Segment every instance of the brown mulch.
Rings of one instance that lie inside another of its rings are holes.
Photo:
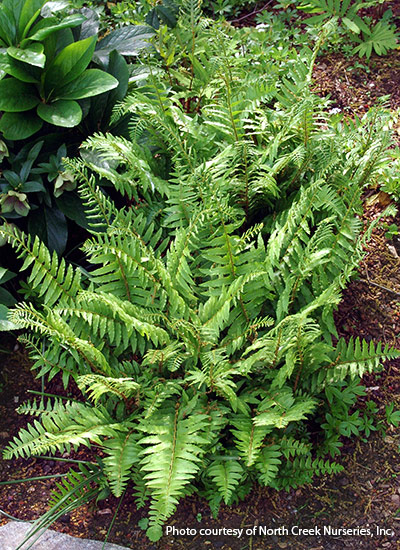
[[[360,116],[375,104],[377,99],[389,95],[388,105],[392,110],[400,106],[400,58],[398,50],[393,50],[384,57],[373,55],[369,61],[356,57],[346,58],[339,53],[328,54],[320,57],[314,69],[313,76],[315,86],[314,91],[321,95],[330,97],[332,101],[332,107],[336,107],[346,114]]]

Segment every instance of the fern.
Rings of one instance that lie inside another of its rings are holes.
[[[144,77],[114,111],[114,119],[130,116],[130,138],[96,134],[81,146],[82,158],[64,161],[77,180],[90,224],[90,237],[82,247],[87,259],[84,277],[36,240],[2,226],[0,231],[31,271],[30,282],[39,286],[43,305],[17,304],[9,319],[29,333],[23,337],[31,351],[37,375],[51,380],[59,373],[66,387],[72,377],[83,394],[79,399],[40,399],[21,406],[21,413],[37,417],[8,444],[3,455],[8,458],[69,451],[80,446],[99,446],[97,491],[89,489],[92,473],[73,474],[59,492],[66,507],[107,489],[119,498],[131,483],[139,506],[149,501],[149,536],[156,539],[181,498],[197,490],[209,500],[213,513],[247,494],[255,481],[281,490],[311,482],[313,476],[339,472],[341,466],[324,458],[328,451],[334,456],[342,443],[325,429],[321,408],[332,393],[327,388],[352,389],[361,375],[377,371],[383,361],[400,356],[398,351],[374,342],[337,340],[333,311],[365,251],[360,218],[363,186],[376,182],[388,160],[388,119],[375,113],[351,123],[328,119],[325,101],[312,94],[310,77],[316,51],[288,52],[277,66],[253,41],[242,48],[241,32],[201,19],[197,1],[186,2],[178,30],[159,37],[161,46],[173,46],[182,37],[182,46],[167,71],[155,58],[147,58]]]
[[[226,456],[224,460],[216,460],[208,467],[208,474],[213,480],[218,491],[222,497],[225,504],[231,504],[234,494],[243,475],[243,469],[242,467],[235,457]]]
[[[152,501],[150,512],[151,522],[157,524],[163,521],[172,514],[175,509],[183,489],[199,470],[200,457],[203,453],[202,446],[207,442],[202,435],[207,420],[205,415],[191,415],[186,418],[182,417],[184,409],[177,404],[169,414],[165,412],[152,417],[151,422],[145,424],[142,429],[147,435],[140,440],[140,444],[145,447],[142,452],[141,469],[145,474],[146,485],[151,489]]]

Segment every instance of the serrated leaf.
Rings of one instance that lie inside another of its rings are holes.
[[[142,50],[149,47],[148,41],[154,34],[155,30],[147,26],[135,25],[128,26],[122,27],[111,32],[99,42],[96,47],[96,50],[93,56],[93,60],[102,64],[106,63],[109,55],[112,50],[116,50],[122,55],[136,56]]]

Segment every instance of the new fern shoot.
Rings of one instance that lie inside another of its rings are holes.
[[[188,45],[165,72],[158,59],[145,58],[147,68],[114,116],[130,116],[130,139],[99,133],[82,144],[82,159],[64,161],[77,180],[91,226],[91,238],[82,246],[88,260],[84,272],[49,253],[43,243],[2,225],[0,235],[12,245],[30,273],[29,284],[38,288],[44,307],[20,302],[11,313],[10,320],[25,331],[38,377],[61,376],[66,387],[73,378],[83,394],[79,400],[43,397],[22,405],[20,411],[36,418],[9,443],[3,455],[7,458],[68,452],[83,445],[103,450],[92,469],[74,470],[56,493],[54,503],[65,502],[71,509],[88,496],[108,490],[119,498],[130,484],[134,488],[138,507],[150,502],[148,537],[156,540],[181,498],[195,491],[207,498],[215,515],[221,503],[231,504],[246,494],[255,483],[283,490],[310,482],[314,475],[339,472],[343,467],[332,459],[340,448],[342,433],[329,420],[344,391],[356,396],[359,378],[378,369],[383,361],[399,355],[397,351],[377,343],[338,340],[332,314],[362,257],[361,192],[386,160],[389,135],[377,117],[347,125],[325,113],[326,102],[310,92],[311,50],[292,51],[283,76],[283,65],[265,73],[272,60],[261,57],[256,44],[240,49],[241,33],[203,20],[193,1],[168,39]],[[126,206],[119,209],[100,187],[106,181],[123,195]],[[310,434],[310,421],[320,429],[319,444]]]

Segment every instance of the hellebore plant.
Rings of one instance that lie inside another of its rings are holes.
[[[0,200],[1,209],[2,213],[10,213],[15,212],[21,216],[26,216],[30,210],[30,206],[27,200],[27,196],[25,193],[21,193],[11,190],[7,192],[7,194],[2,196]]]
[[[4,0],[0,6],[0,88],[0,110],[3,114],[0,120],[0,130],[6,139],[19,140],[28,138],[40,130],[45,122],[57,126],[70,128],[76,126],[81,122],[83,114],[78,100],[98,95],[117,87],[119,83],[116,78],[102,70],[87,68],[92,59],[97,41],[97,34],[75,41],[71,29],[81,24],[86,18],[81,14],[71,15],[60,21],[55,17],[42,17],[41,11],[47,0]]]

